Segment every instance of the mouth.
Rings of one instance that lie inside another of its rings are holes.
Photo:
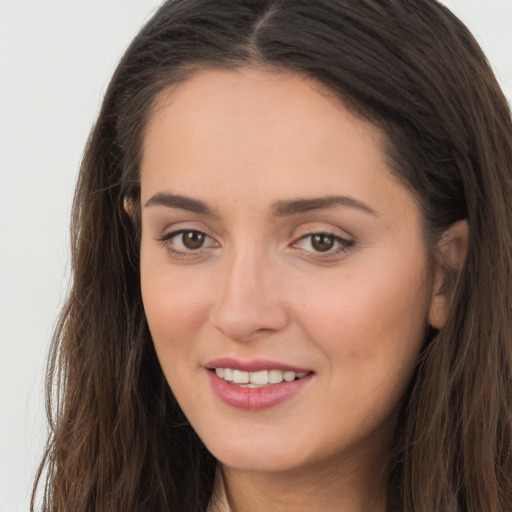
[[[213,392],[226,404],[239,409],[254,411],[273,407],[291,399],[300,393],[313,379],[315,372],[307,369],[295,367],[276,362],[259,360],[248,362],[239,361],[229,358],[225,358],[212,361],[205,365]]]
[[[229,383],[245,388],[262,388],[280,384],[284,382],[293,382],[301,379],[313,372],[297,372],[289,370],[272,369],[255,371],[251,372],[227,367],[207,368],[218,377]]]

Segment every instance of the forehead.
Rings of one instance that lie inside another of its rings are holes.
[[[143,199],[163,191],[178,193],[207,201],[213,193],[220,200],[253,200],[258,197],[269,204],[289,197],[324,196],[336,194],[359,196],[364,202],[372,202],[387,193],[384,189],[395,180],[389,169],[383,147],[384,136],[378,128],[353,114],[329,91],[316,82],[296,74],[248,69],[235,70],[204,70],[196,73],[187,81],[163,91],[156,100],[144,137],[141,182]]]
[[[288,123],[286,132],[292,137],[307,136],[322,127],[327,131],[332,127],[339,127],[340,117],[350,117],[353,131],[366,131],[366,135],[374,137],[378,143],[383,134],[372,124],[350,113],[335,94],[317,81],[298,74],[281,71],[266,71],[250,68],[242,68],[235,70],[208,69],[197,71],[187,80],[167,88],[158,95],[153,106],[148,131],[152,124],[164,121],[169,114],[184,128],[192,128],[199,136],[202,127],[210,130],[230,128],[234,130],[243,128],[243,136],[250,130],[255,130],[251,134],[255,136],[261,135],[261,129],[278,128],[284,123]]]

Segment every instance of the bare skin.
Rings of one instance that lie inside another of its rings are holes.
[[[145,309],[158,357],[170,386],[190,422],[211,453],[221,462],[229,501],[233,511],[288,511],[385,512],[387,504],[385,470],[397,409],[419,352],[427,322],[442,324],[448,308],[441,274],[428,272],[419,210],[410,190],[395,179],[387,166],[379,129],[351,114],[320,86],[297,75],[244,69],[237,71],[206,70],[160,96],[146,132],[141,173],[142,234],[141,249],[141,284]],[[271,407],[249,410],[225,403],[212,389],[212,370],[207,363],[222,357],[245,363],[262,359],[308,369],[308,383],[286,400]],[[447,245],[455,266],[463,250],[463,242]],[[462,228],[452,239],[464,237]]]

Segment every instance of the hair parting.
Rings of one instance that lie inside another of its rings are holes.
[[[467,218],[470,240],[466,264],[453,281],[453,305],[449,320],[441,330],[428,327],[424,347],[401,406],[393,453],[388,467],[390,496],[395,512],[463,512],[470,510],[512,511],[512,228],[512,125],[509,107],[478,44],[463,24],[446,7],[432,0],[172,0],[165,2],[130,44],[113,77],[84,153],[74,199],[71,222],[72,286],[53,338],[47,376],[47,409],[51,433],[33,492],[31,511],[36,507],[38,485],[42,489],[41,508],[44,512],[129,511],[205,511],[212,492],[216,462],[185,419],[167,384],[155,352],[144,313],[139,280],[140,205],[139,168],[143,152],[144,132],[159,97],[203,68],[240,69],[246,67],[296,73],[326,88],[351,110],[380,128],[386,136],[386,151],[393,174],[413,191],[423,214],[425,240],[435,265],[435,249],[444,232],[456,222]]]

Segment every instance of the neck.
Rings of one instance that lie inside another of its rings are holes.
[[[387,477],[382,459],[378,460],[373,459],[355,464],[348,461],[333,460],[328,463],[324,460],[321,465],[309,465],[289,471],[269,472],[261,472],[237,469],[225,466],[221,467],[226,490],[226,495],[232,511],[254,512],[264,510],[271,510],[275,512],[288,512],[300,510],[321,510],[325,512],[385,512],[387,500]]]

